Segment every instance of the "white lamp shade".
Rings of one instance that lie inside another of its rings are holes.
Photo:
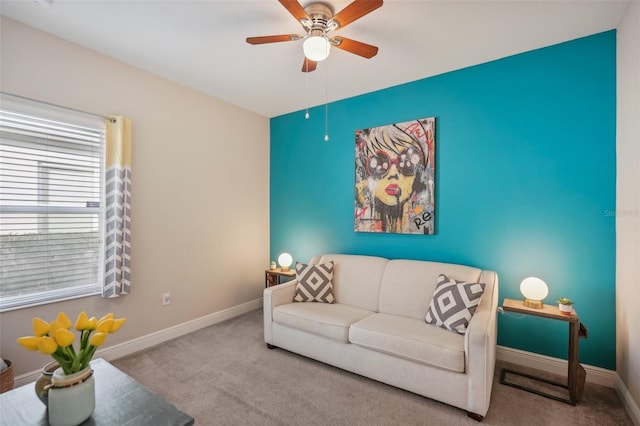
[[[303,48],[304,54],[308,59],[313,61],[318,62],[325,60],[329,56],[330,48],[330,44],[326,37],[322,36],[310,36],[305,39],[303,43]]]
[[[548,287],[546,283],[541,279],[536,277],[527,277],[521,282],[520,286],[520,290],[524,297],[531,300],[540,301],[544,299],[548,294]]]
[[[292,263],[293,259],[291,255],[290,254],[285,252],[279,255],[278,260],[279,265],[284,268],[289,268]]]

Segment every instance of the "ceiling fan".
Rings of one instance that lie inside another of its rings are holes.
[[[304,7],[296,0],[278,0],[300,23],[306,32],[304,35],[292,34],[252,37],[246,38],[247,43],[255,45],[268,43],[303,40],[303,48],[305,56],[302,68],[302,72],[310,72],[315,70],[318,62],[326,59],[332,46],[368,59],[376,55],[378,51],[378,47],[339,36],[329,37],[329,33],[347,25],[382,6],[384,0],[355,0],[335,15],[331,7],[325,3],[315,2]]]

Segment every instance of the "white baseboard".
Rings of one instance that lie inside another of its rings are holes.
[[[96,351],[95,358],[102,358],[108,361],[120,358],[192,332],[197,330],[226,320],[243,314],[261,307],[264,301],[260,298],[220,311],[165,329],[147,335]],[[39,378],[40,374],[40,370],[36,370],[16,377],[14,383],[14,387],[18,387],[33,382]]]
[[[565,360],[501,346],[498,346],[496,356],[498,360],[520,365],[536,369],[554,374],[563,375],[567,375],[568,362]],[[586,382],[614,388],[618,376],[615,371],[593,366],[582,364],[586,372]]]
[[[640,409],[632,397],[628,389],[624,383],[619,376],[616,376],[615,387],[616,391],[632,421],[636,426],[640,426]]]

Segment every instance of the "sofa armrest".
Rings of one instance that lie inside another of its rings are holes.
[[[468,411],[484,416],[488,410],[493,382],[496,358],[497,332],[498,284],[498,275],[492,271],[483,271],[481,279],[486,285],[482,300],[471,320],[465,337],[465,369],[468,376]]]
[[[263,307],[264,329],[264,335],[265,343],[273,344],[272,335],[272,329],[273,309],[279,305],[290,303],[292,302],[295,295],[295,291],[297,280],[294,279],[285,283],[265,288],[263,292]]]

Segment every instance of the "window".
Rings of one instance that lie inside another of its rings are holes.
[[[0,106],[0,311],[66,299],[101,293],[103,278],[103,245],[104,197],[103,193],[105,126],[103,118],[2,94]]]

